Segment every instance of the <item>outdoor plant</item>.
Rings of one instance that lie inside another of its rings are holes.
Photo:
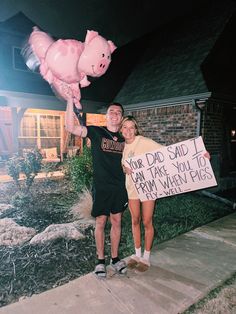
[[[86,146],[85,146],[83,150],[83,153],[79,156],[75,156],[68,160],[68,170],[69,178],[71,179],[72,185],[75,190],[75,191],[80,192],[84,189],[91,189],[93,171],[92,162],[91,149]]]
[[[53,162],[45,162],[47,163],[43,163],[41,168],[42,172],[44,172],[47,180],[48,178],[53,176],[54,172],[58,169],[58,164],[60,163],[56,162],[57,163]]]
[[[23,206],[25,203],[29,201],[29,191],[34,181],[35,177],[41,169],[42,161],[42,156],[38,149],[34,149],[28,151],[21,156],[19,154],[15,154],[7,163],[7,170],[8,174],[12,177],[15,183],[18,188],[18,192],[16,194],[12,199],[13,206],[19,207]],[[24,174],[24,180],[20,180],[20,174]]]

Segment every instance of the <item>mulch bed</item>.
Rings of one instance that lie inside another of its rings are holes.
[[[68,282],[93,270],[96,253],[93,227],[89,227],[82,232],[87,236],[84,239],[76,241],[72,240],[59,239],[42,245],[29,245],[28,243],[18,246],[0,246],[0,307],[16,301],[20,298],[45,291]],[[45,180],[37,181],[32,188],[32,196],[30,204],[24,208],[20,209],[12,209],[4,213],[0,218],[12,218],[19,224],[25,226],[34,228],[39,232],[43,231],[49,224],[72,222],[72,217],[68,209],[78,200],[78,195],[70,189],[69,183],[64,179],[57,180],[56,179]],[[0,184],[0,203],[9,203],[11,197],[16,191],[14,184],[10,183]]]
[[[95,250],[93,237],[91,237],[91,230],[86,231],[87,236],[84,240],[76,241],[67,241],[63,239],[58,240],[43,246],[31,246],[27,244],[17,247],[0,247],[0,276],[1,280],[0,287],[0,306],[2,306],[18,300],[21,296],[30,296],[33,294],[42,292],[63,284],[93,270],[95,257],[94,254]]]

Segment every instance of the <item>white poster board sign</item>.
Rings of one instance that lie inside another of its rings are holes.
[[[209,159],[204,156],[206,150],[201,136],[199,137],[184,141],[150,152],[128,159],[125,161],[128,168],[132,169],[131,177],[136,190],[141,201],[148,200],[155,200],[155,199],[188,192],[209,187],[216,186],[217,184]]]

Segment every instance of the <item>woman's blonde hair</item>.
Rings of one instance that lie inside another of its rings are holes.
[[[120,132],[123,126],[126,121],[132,121],[134,123],[135,131],[135,135],[140,135],[140,131],[136,120],[132,115],[129,115],[125,116],[122,120],[120,128]]]

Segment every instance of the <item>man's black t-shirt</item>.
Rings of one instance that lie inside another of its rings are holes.
[[[125,186],[125,177],[121,165],[121,161],[124,144],[124,140],[118,132],[109,132],[106,127],[88,126],[88,133],[87,137],[91,140],[91,147],[93,163],[93,205],[91,215],[95,217],[103,215],[109,216],[111,212],[113,214],[124,212],[125,206],[128,200]]]
[[[108,130],[104,127],[92,126],[87,126],[88,132],[87,136],[91,141],[91,148],[93,163],[94,179],[94,183],[95,187],[101,185],[120,186],[125,185],[125,177],[121,166],[121,162],[122,154],[124,147],[124,140],[119,132],[112,132]]]

